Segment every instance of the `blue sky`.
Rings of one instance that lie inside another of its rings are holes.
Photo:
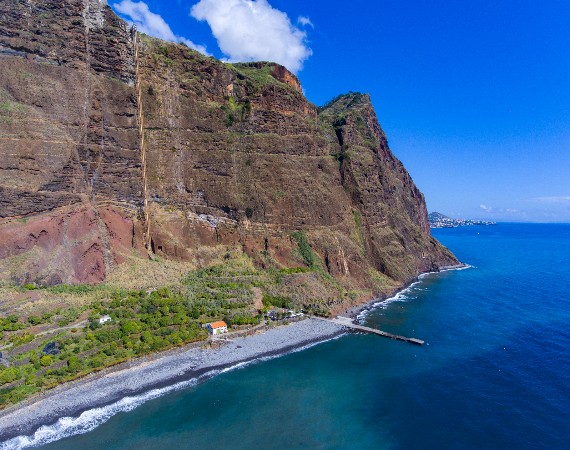
[[[401,159],[424,194],[430,211],[439,211],[454,217],[479,218],[505,221],[570,222],[570,2],[566,0],[478,0],[464,1],[376,0],[329,1],[271,0],[148,0],[143,4],[131,0],[109,1],[112,7],[158,37],[187,43],[218,58],[232,60],[276,59],[298,74],[309,100],[320,105],[337,95],[351,90],[370,93],[380,121],[394,153]]]

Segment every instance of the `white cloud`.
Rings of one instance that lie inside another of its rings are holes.
[[[536,202],[549,204],[556,203],[570,203],[570,196],[550,196],[548,197],[539,197],[532,199],[532,200]]]
[[[287,14],[272,7],[267,0],[201,0],[191,8],[191,14],[195,19],[208,22],[222,52],[227,56],[230,61],[247,61],[262,60],[275,62],[283,65],[296,74],[301,69],[304,62],[312,53],[306,42],[307,37],[305,32],[293,26]]]
[[[112,5],[115,10],[121,14],[128,17],[132,23],[134,23],[139,31],[154,37],[168,41],[187,44],[186,45],[206,55],[209,55],[204,46],[195,44],[187,38],[175,35],[164,19],[158,14],[151,12],[147,4],[143,2],[134,2],[131,0],[123,0],[119,3],[116,3]]]
[[[517,219],[525,218],[527,214],[525,211],[512,207],[497,207],[489,206],[484,204],[480,204],[479,208],[488,214],[495,216],[496,218],[501,217],[507,219]]]
[[[297,20],[297,23],[303,26],[309,26],[313,28],[314,28],[314,24],[312,22],[309,17],[304,16],[300,16]]]

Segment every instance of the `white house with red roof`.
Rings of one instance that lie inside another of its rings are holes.
[[[226,322],[222,321],[218,321],[216,322],[208,323],[207,326],[208,330],[212,335],[223,334],[228,332],[228,330]]]

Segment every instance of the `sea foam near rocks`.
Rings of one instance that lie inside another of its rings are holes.
[[[371,303],[370,306],[362,310],[356,317],[357,321],[363,322],[366,317],[372,310],[381,308],[382,309],[386,309],[391,303],[408,301],[412,292],[418,289],[418,287],[426,277],[450,271],[459,271],[474,268],[474,266],[467,264],[463,264],[460,266],[445,267],[437,271],[423,273],[418,276],[416,281],[412,282],[410,285],[394,294],[393,296]]]
[[[54,424],[44,425],[28,435],[25,434],[11,438],[0,444],[0,450],[21,449],[41,446],[68,437],[89,432],[106,422],[118,413],[131,411],[144,403],[172,392],[188,388],[217,375],[244,368],[252,364],[276,358],[286,354],[301,351],[329,340],[337,338],[343,333],[342,328],[332,323],[311,319],[288,325],[279,327],[264,333],[245,338],[237,338],[217,350],[205,351],[188,350],[189,356],[184,363],[177,366],[172,365],[172,356],[166,356],[160,365],[164,370],[159,374],[153,374],[149,371],[155,363],[140,366],[124,371],[109,374],[106,381],[95,380],[92,387],[99,383],[115,380],[109,391],[120,391],[126,374],[130,383],[141,383],[134,380],[142,376],[143,382],[164,382],[168,380],[165,373],[170,371],[169,375],[174,384],[152,389],[135,395],[126,395],[116,401],[104,406],[90,408],[75,416],[60,417]],[[198,376],[177,382],[173,380],[187,373],[191,376],[192,371],[187,372],[188,366],[197,369],[207,369]],[[25,413],[20,415],[20,420],[34,420]],[[229,364],[223,368],[213,368],[223,363]],[[76,399],[76,403],[80,404],[86,399]]]

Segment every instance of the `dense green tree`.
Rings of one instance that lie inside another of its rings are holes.
[[[82,362],[81,361],[77,356],[73,355],[68,359],[68,363],[67,364],[70,371],[75,372],[80,370],[82,366]]]
[[[10,368],[5,368],[0,370],[0,385],[3,384],[10,383],[14,381],[20,377],[20,373],[18,369],[14,367],[8,367]]]
[[[53,357],[50,355],[45,355],[40,358],[40,364],[42,367],[46,367],[51,365],[52,363],[53,365]]]
[[[130,320],[125,322],[121,325],[121,329],[124,334],[135,334],[140,332],[141,330],[141,325],[133,320]]]

